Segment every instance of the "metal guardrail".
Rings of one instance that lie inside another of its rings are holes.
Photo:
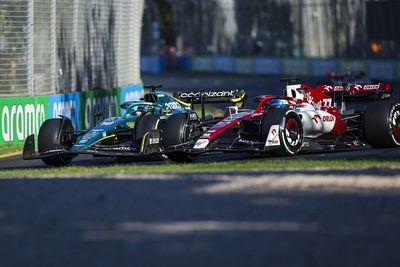
[[[138,84],[140,80],[139,50],[140,42],[141,21],[143,9],[143,0],[0,0],[0,96],[35,95],[81,91],[92,89],[107,89],[129,84]]]

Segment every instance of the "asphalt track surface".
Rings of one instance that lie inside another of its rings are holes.
[[[129,174],[89,176],[83,173],[73,177],[41,177],[0,179],[0,267],[27,266],[83,266],[254,266],[400,266],[400,169],[366,169],[358,170],[252,171],[234,173],[216,172],[197,174]],[[170,76],[144,76],[146,83],[150,80],[164,84],[168,90],[207,84],[208,88],[223,88],[243,86],[255,94],[266,88],[280,86],[273,78],[254,77],[206,76],[201,75],[185,77],[174,74]],[[370,156],[399,158],[399,149],[388,149],[378,150],[369,148],[355,151],[301,155],[297,158],[346,158]],[[0,170],[19,168],[46,168],[40,160],[23,161],[20,156],[0,159]],[[108,165],[115,164],[112,159],[81,156],[72,161],[73,165],[87,166]],[[201,157],[197,162],[232,160],[248,159],[248,154],[212,155]],[[141,162],[136,164],[164,164],[161,162]]]
[[[400,158],[400,149],[375,149],[368,147],[355,150],[329,151],[322,153],[310,153],[298,155],[294,157],[279,158],[288,160],[305,159],[325,160],[359,158],[371,157],[378,158]],[[34,169],[49,168],[40,160],[23,160],[21,155],[9,157],[0,159],[0,170],[13,170]],[[220,154],[222,153],[213,153],[209,154],[201,155],[194,163],[210,162],[233,161],[255,159],[263,158],[268,159],[268,158],[275,159],[275,158],[268,155],[251,155],[244,153]],[[81,155],[75,158],[69,166],[109,166],[114,164],[118,164],[114,158],[104,157],[94,157],[90,155]],[[145,161],[138,159],[131,164],[148,165],[154,165],[165,164],[169,161],[163,160],[157,160]]]

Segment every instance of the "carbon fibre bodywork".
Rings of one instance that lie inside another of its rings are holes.
[[[381,108],[391,110],[379,117],[379,121],[391,121],[387,133],[390,137],[385,145],[397,146],[397,139],[400,139],[400,112],[397,104],[389,101],[392,92],[390,84],[383,82],[370,83],[322,84],[313,87],[300,83],[295,79],[290,78],[282,80],[288,82],[282,96],[262,95],[254,98],[258,105],[254,110],[240,109],[231,109],[224,119],[209,127],[195,138],[189,139],[184,143],[168,147],[163,147],[165,153],[172,153],[179,152],[193,155],[210,152],[242,152],[269,153],[280,156],[288,156],[307,151],[317,151],[361,148],[367,145],[373,145],[378,137],[367,138],[374,129],[365,128],[364,121],[367,113],[370,122],[376,107],[370,104],[375,103],[382,103]]]

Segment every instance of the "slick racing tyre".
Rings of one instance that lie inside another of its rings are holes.
[[[151,114],[140,117],[140,118],[136,124],[135,129],[135,137],[136,143],[140,145],[142,141],[144,135],[150,131],[150,130],[157,129],[159,125],[160,121],[160,116],[155,114]]]
[[[45,152],[53,148],[56,148],[61,146],[71,148],[74,142],[72,139],[67,140],[66,135],[66,131],[74,131],[74,128],[70,119],[64,117],[64,124],[61,118],[53,118],[45,121],[41,126],[39,130],[38,139],[38,149],[39,153]],[[53,167],[66,166],[72,161],[73,157],[65,155],[57,155],[49,157],[43,158],[42,157],[42,161],[46,164]]]
[[[181,144],[187,140],[187,125],[188,117],[187,119],[188,114],[184,113],[178,113],[170,116],[162,126],[161,128],[162,132],[162,144],[164,148],[166,148],[175,145]],[[197,155],[191,154],[186,153],[182,151],[173,152],[167,153],[168,158],[173,161],[178,162],[191,162],[196,159]]]
[[[364,131],[365,139],[369,145],[375,148],[387,148],[396,147],[400,146],[400,103],[396,101],[383,101],[379,102],[374,102],[368,105],[367,109],[364,116]]]
[[[269,109],[264,115],[262,119],[260,133],[263,141],[267,142],[268,137],[271,127],[278,124],[277,132],[278,136],[275,138],[279,138],[279,145],[269,147],[270,154],[274,156],[290,156],[295,155],[299,153],[302,147],[303,143],[303,129],[301,120],[297,113],[292,110],[284,109]]]

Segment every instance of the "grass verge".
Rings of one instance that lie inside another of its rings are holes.
[[[11,145],[1,145],[0,148],[0,156],[12,153],[18,152],[22,152],[23,146],[23,144],[19,144],[17,145],[13,144]]]
[[[116,164],[105,166],[75,166],[59,168],[26,169],[10,170],[5,170],[0,173],[1,178],[12,177],[61,176],[68,176],[75,177],[119,174],[158,173],[168,174],[179,173],[184,173],[225,172],[232,172],[256,170],[274,170],[279,169],[292,170],[299,169],[303,170],[320,168],[339,169],[394,168],[400,168],[400,158],[396,159],[376,158],[348,159],[321,160],[303,159],[275,159],[265,158],[267,159],[244,160],[238,161],[216,162],[181,164],[162,162],[156,165],[154,164],[149,165],[141,163],[123,164]]]

